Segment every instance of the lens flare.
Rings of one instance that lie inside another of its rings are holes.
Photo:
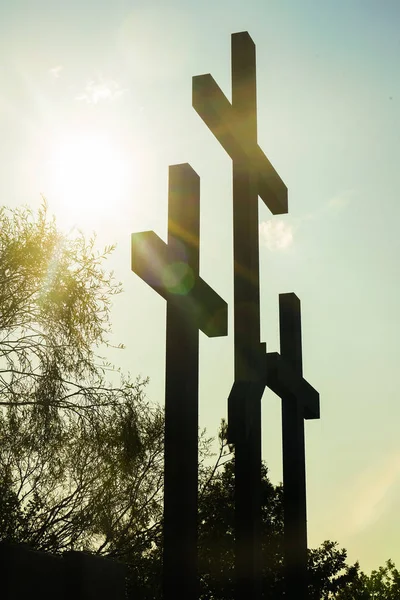
[[[195,279],[193,271],[186,263],[180,262],[175,262],[165,268],[163,275],[163,282],[166,288],[172,293],[179,295],[187,295],[193,287]]]

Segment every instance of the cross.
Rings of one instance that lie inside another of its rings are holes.
[[[200,189],[200,178],[188,164],[170,166],[169,172],[168,217],[168,244],[151,231],[132,234],[132,270],[161,295],[167,302],[165,408],[164,525],[163,578],[164,600],[197,599],[197,516],[198,472],[198,405],[199,329],[210,337],[227,335],[227,305],[199,275]]]
[[[259,146],[257,140],[256,89],[256,68],[255,45],[247,32],[232,34],[232,103],[227,99],[210,74],[193,77],[192,102],[195,109],[233,161],[233,224],[234,262],[234,333],[235,355],[235,382],[228,400],[229,441],[235,444],[235,474],[236,600],[255,600],[260,597],[260,558],[261,544],[258,534],[260,529],[261,507],[261,400],[263,385],[262,350],[260,343],[259,241],[258,195],[273,214],[287,213],[287,188]]]
[[[318,419],[320,415],[319,394],[302,376],[301,318],[300,301],[294,293],[279,295],[279,309],[281,354],[275,353],[267,353],[266,383],[282,400],[282,434],[284,501],[284,559],[286,594],[287,600],[305,600],[307,596],[307,536],[306,503],[305,447],[304,436],[304,419]]]

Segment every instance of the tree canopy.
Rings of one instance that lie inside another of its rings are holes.
[[[113,246],[97,252],[94,237],[88,240],[80,233],[68,236],[59,232],[44,203],[37,214],[26,208],[0,210],[0,414],[0,502],[2,538],[26,542],[38,549],[59,552],[68,548],[85,549],[112,554],[121,552],[132,544],[139,544],[141,531],[150,529],[159,519],[163,453],[163,410],[146,400],[144,390],[147,381],[132,380],[117,373],[98,354],[107,344],[110,331],[110,311],[113,297],[121,291],[121,286],[105,268],[105,261]]]
[[[113,296],[121,291],[121,285],[103,267],[105,259],[113,249],[111,245],[102,252],[95,251],[95,238],[87,240],[81,233],[71,236],[63,235],[57,228],[54,219],[48,216],[45,203],[35,215],[28,207],[11,210],[4,208],[0,209],[0,381],[0,406],[35,406],[37,415],[56,415],[57,410],[107,402],[107,393],[95,349],[107,342],[107,336],[110,331],[110,309]]]
[[[206,486],[200,493],[199,518],[199,564],[201,588],[201,598],[205,600],[227,600],[234,597],[234,453],[225,452],[226,459],[219,459],[220,469],[213,469],[213,476],[208,479]],[[262,551],[262,588],[263,598],[274,600],[282,599],[284,589],[283,566],[283,485],[273,485],[269,479],[267,465],[262,463],[262,527],[261,531]],[[309,600],[329,600],[340,589],[344,588],[358,576],[358,564],[350,566],[346,563],[348,553],[343,549],[339,549],[337,543],[326,541],[318,548],[309,551],[308,569],[309,573]],[[222,447],[227,446],[224,425],[219,436]]]
[[[356,578],[346,587],[338,591],[337,600],[398,600],[400,597],[400,573],[391,559],[386,561],[385,565],[373,570],[369,576],[362,572],[358,573]]]

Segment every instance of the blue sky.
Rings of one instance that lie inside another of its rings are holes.
[[[230,33],[247,30],[257,45],[259,143],[289,188],[289,215],[274,218],[260,205],[262,336],[270,351],[278,350],[278,293],[293,291],[302,299],[304,374],[321,393],[321,420],[306,423],[309,545],[314,547],[326,539],[337,540],[367,572],[390,557],[400,565],[398,507],[400,499],[400,406],[396,379],[399,359],[399,208],[400,82],[398,74],[400,5],[396,0],[274,1],[132,2],[0,1],[0,189],[4,204],[38,206],[44,193],[62,228],[80,227],[98,233],[99,244],[118,243],[110,264],[126,289],[113,308],[114,338],[128,347],[111,358],[133,374],[150,375],[148,394],[154,400],[163,402],[165,302],[130,272],[129,247],[130,233],[150,228],[166,238],[168,165],[188,161],[201,177],[201,274],[232,307],[232,255],[231,162],[191,106],[191,76],[211,72],[226,94],[230,94]],[[226,399],[232,383],[233,368],[232,335],[225,339],[201,339],[200,418],[203,425],[213,434],[226,413]],[[263,403],[263,454],[274,482],[282,480],[279,399],[266,392]]]

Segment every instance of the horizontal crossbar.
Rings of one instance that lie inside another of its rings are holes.
[[[266,353],[266,378],[265,382],[268,387],[282,399],[288,396],[292,397],[295,401],[302,403],[304,410],[304,419],[320,419],[320,409],[319,394],[304,378],[299,376],[284,360],[279,353]]]
[[[131,234],[131,269],[167,301],[181,302],[182,309],[189,311],[195,325],[209,337],[227,336],[228,310],[227,304],[197,273],[193,273],[193,286],[184,293],[175,293],[168,287],[165,275],[170,266],[178,262],[182,262],[182,257],[176,250],[172,249],[152,231]]]
[[[288,192],[286,186],[266,156],[257,143],[249,139],[237,124],[240,120],[235,113],[234,109],[213,78],[210,74],[192,77],[192,103],[193,107],[233,160],[239,160],[244,158],[251,161],[252,167],[258,174],[258,194],[266,205],[272,214],[283,214],[288,212]]]

